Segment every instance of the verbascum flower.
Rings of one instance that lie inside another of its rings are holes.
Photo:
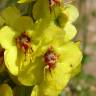
[[[37,12],[37,14],[33,14],[34,18],[38,20],[37,21],[34,25],[34,31],[36,32],[33,32],[32,37],[33,37],[33,41],[36,42],[40,41],[39,45],[35,53],[38,53],[34,55],[37,55],[32,65],[34,66],[31,66],[31,64],[25,68],[23,68],[23,69],[20,73],[18,77],[19,81],[24,85],[31,86],[33,83],[32,78],[34,78],[36,82],[35,84],[40,84],[40,83],[44,78],[44,70],[45,64],[43,64],[42,57],[43,59],[42,55],[44,55],[44,51],[47,49],[49,44],[50,44],[50,47],[52,43],[54,47],[58,42],[58,49],[62,44],[66,44],[64,42],[71,40],[75,35],[77,31],[76,32],[76,28],[72,25],[70,20],[66,20],[68,21],[67,22],[63,29],[59,26],[55,24],[54,19],[51,18],[51,16],[43,16],[46,18],[43,18],[41,13],[45,14],[47,12],[43,11],[42,11],[44,8],[42,8],[43,9],[41,11],[42,3],[43,4],[41,0],[38,0],[34,6],[33,11],[33,13]],[[69,17],[66,15],[68,19],[70,18],[72,18],[70,13],[70,17]],[[75,17],[73,15],[74,20],[79,16]],[[48,4],[47,0],[44,1]],[[45,11],[49,12],[47,10]],[[70,9],[69,6],[68,8]],[[41,15],[38,14],[40,13]],[[74,74],[76,73],[75,71]],[[44,6],[46,7],[48,6]],[[36,9],[37,7],[37,11]],[[44,9],[48,9],[46,8]],[[77,10],[76,8],[75,10]],[[70,24],[69,22],[70,21]],[[66,26],[68,27],[65,27]]]
[[[45,66],[44,69],[44,78],[40,83],[40,84],[35,86],[33,89],[32,94],[31,96],[58,96],[61,92],[63,89],[67,84],[71,78],[72,77],[77,73],[80,68],[82,57],[82,54],[78,46],[77,47],[77,43],[70,42],[65,44],[64,44],[60,46],[58,43],[52,44],[48,46],[46,51],[43,54],[41,58],[43,58],[42,61]],[[76,69],[78,66],[78,70]]]
[[[33,42],[37,43],[38,42],[39,42],[38,45],[37,49],[36,49],[34,54],[35,58],[34,62],[30,63],[29,65],[24,68],[23,69],[20,73],[18,77],[18,80],[24,85],[31,86],[33,83],[35,79],[35,84],[39,84],[43,79],[44,75],[44,69],[45,65],[42,59],[43,59],[42,55],[44,55],[45,50],[49,47],[47,46],[53,42],[53,37],[54,39],[54,45],[57,41],[58,44],[62,44],[64,41],[64,33],[58,26],[54,25],[54,24],[51,20],[51,24],[48,20],[47,24],[45,21],[47,20],[42,20],[44,21],[40,20],[42,21],[38,22],[39,23],[35,25],[34,30],[35,31],[32,35],[32,38]],[[34,80],[31,79],[34,78]],[[63,42],[60,42],[61,41]]]
[[[19,11],[16,7],[12,6],[14,7],[9,7],[4,10],[1,15],[4,19],[7,26],[2,27],[0,30],[0,42],[1,46],[5,49],[4,56],[4,58],[5,64],[9,71],[12,75],[18,76],[19,81],[23,84],[26,85],[31,86],[35,84],[37,84],[43,79],[42,74],[44,73],[44,67],[43,63],[39,63],[42,62],[42,58],[32,59],[38,56],[40,56],[42,50],[38,50],[38,47],[42,46],[41,41],[45,41],[42,43],[46,44],[50,43],[53,39],[54,36],[54,40],[58,40],[63,42],[64,41],[63,38],[65,33],[49,19],[40,20],[33,24],[33,22],[31,18],[27,16],[20,16]],[[13,22],[11,19],[13,15],[14,17]],[[38,77],[41,75],[42,75],[39,79]],[[50,33],[51,35],[49,39],[49,37]],[[10,14],[10,18],[9,16],[8,14]],[[26,73],[25,75],[25,71],[27,71]],[[15,14],[14,12],[15,9]],[[45,21],[48,20],[50,21]],[[31,68],[33,69],[30,69]]]
[[[29,59],[29,61],[27,60],[29,62],[31,58],[32,57],[27,57],[24,55],[29,54],[29,50],[32,54],[32,50],[35,48],[32,48],[31,42],[32,42],[31,38],[30,31],[29,31],[30,29],[32,33],[32,30],[33,22],[31,18],[27,16],[20,16],[19,11],[19,10],[15,8],[17,7],[9,7],[3,11],[1,15],[4,19],[6,24],[6,26],[2,27],[0,30],[0,42],[1,46],[5,49],[4,55],[4,59],[6,67],[7,67],[11,74],[16,75],[20,74],[19,73],[19,69],[20,71],[24,65],[24,58],[27,59]],[[14,11],[15,9],[15,13]],[[23,62],[23,66],[22,64]],[[34,44],[33,45],[34,47]]]
[[[33,16],[36,22],[33,23],[32,19],[30,17],[26,16],[22,16],[20,15],[20,11],[15,7],[10,7],[1,12],[1,17],[3,17],[6,25],[0,29],[0,43],[1,45],[5,50],[4,54],[4,58],[5,64],[10,73],[16,76],[18,76],[18,79],[23,85],[30,86],[36,85],[33,89],[31,96],[58,96],[63,89],[67,84],[71,78],[72,77],[78,73],[80,69],[82,57],[82,54],[80,48],[78,47],[78,43],[71,42],[71,41],[76,34],[77,33],[76,28],[71,23],[75,21],[78,16],[78,12],[76,8],[70,5],[66,5],[64,8],[60,8],[60,13],[58,13],[56,17],[52,16],[49,6],[49,4],[48,0],[37,0],[33,7]],[[73,9],[74,14],[71,13],[70,10],[72,11]],[[46,5],[42,6],[43,2]],[[12,21],[12,19],[13,15],[14,17]]]
[[[80,68],[81,64],[80,63],[82,58],[82,54],[78,46],[78,43],[69,42],[68,44],[64,42],[64,35],[65,35],[63,31],[61,30],[60,29],[58,26],[54,25],[54,24],[52,21],[49,25],[49,22],[46,29],[45,25],[46,27],[46,23],[44,22],[40,23],[40,24],[38,28],[36,27],[37,30],[35,30],[34,28],[35,32],[33,35],[33,40],[38,41],[38,38],[40,42],[38,47],[36,51],[34,52],[39,54],[35,54],[36,56],[36,57],[32,65],[31,64],[24,69],[20,73],[18,78],[21,83],[28,86],[31,86],[33,82],[32,79],[34,77],[37,84],[40,84],[44,79],[44,72],[46,64],[44,61],[44,55],[47,51],[48,49],[53,48],[51,49],[55,51],[52,51],[52,52],[56,51],[57,52],[53,54],[56,54],[56,58],[58,58],[58,60],[61,60],[58,65],[59,66],[62,61],[63,70],[62,68],[63,71],[64,69],[65,74],[69,74],[73,77],[76,74],[80,71]],[[40,38],[39,35],[37,39],[36,39],[35,35],[37,36],[36,34],[40,35]],[[42,33],[40,34],[38,33],[39,30]],[[63,50],[65,50],[65,53],[64,53],[63,54]],[[75,54],[76,49],[77,51]],[[71,62],[69,63],[67,63],[67,62]],[[71,72],[73,74],[70,74]],[[51,66],[50,63],[49,65]],[[60,50],[60,54],[59,52]],[[63,55],[65,54],[65,56]],[[65,62],[66,62],[65,64],[64,62]],[[71,67],[72,65],[72,69]],[[62,71],[61,73],[63,73]],[[42,26],[43,25],[45,26]],[[37,31],[37,34],[36,32]],[[54,58],[53,59],[54,61]]]
[[[67,3],[64,7],[58,6],[53,7],[53,9],[51,13],[50,14],[49,7],[51,5],[49,5],[47,0],[45,0],[45,3],[41,3],[43,2],[42,0],[38,0],[34,6],[33,9],[33,17],[37,20],[43,18],[43,19],[46,18],[51,18],[51,22],[52,20],[56,23],[54,24],[60,27],[61,30],[62,28],[62,32],[66,33],[65,34],[64,38],[65,42],[67,42],[71,40],[76,36],[77,32],[77,31],[74,25],[73,26],[74,21],[78,18],[79,14],[77,8],[75,6],[68,4]],[[48,22],[49,23],[47,19],[45,22]]]

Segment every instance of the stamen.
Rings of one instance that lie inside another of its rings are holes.
[[[53,68],[57,65],[56,64],[58,57],[56,53],[54,52],[52,48],[49,48],[45,54],[44,55],[44,61],[49,67],[49,69]]]
[[[31,40],[26,33],[27,32],[23,32],[20,36],[16,38],[16,41],[17,47],[23,50],[23,52],[26,52],[30,46]]]

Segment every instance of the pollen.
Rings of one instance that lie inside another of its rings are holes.
[[[45,54],[44,55],[44,62],[48,65],[49,69],[54,68],[55,68],[58,57],[56,53],[54,52],[53,48],[49,48]]]
[[[26,52],[30,47],[31,40],[26,33],[27,32],[23,32],[20,36],[16,38],[16,43],[18,48],[21,49],[22,49],[23,52]]]
[[[60,5],[61,0],[49,0],[51,6],[56,5],[60,4],[58,5]]]

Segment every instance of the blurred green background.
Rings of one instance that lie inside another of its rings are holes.
[[[77,27],[78,33],[75,39],[74,39],[75,41],[80,40],[81,42],[81,47],[83,52],[83,56],[81,72],[76,77],[71,80],[69,84],[64,90],[60,96],[96,96],[96,0],[75,0],[72,2],[70,3],[73,3],[79,10],[80,15],[78,19],[75,23],[76,27]],[[5,7],[15,3],[17,1],[15,0],[0,0],[0,10]],[[22,4],[21,11],[25,12],[27,8],[26,9],[25,5],[23,5]],[[65,0],[65,4],[70,2],[72,0]],[[0,60],[0,64],[2,60],[2,58],[1,57]]]

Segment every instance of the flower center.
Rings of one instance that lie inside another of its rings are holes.
[[[20,36],[16,38],[16,43],[18,48],[22,49],[23,52],[26,52],[30,46],[31,41],[27,34],[25,33],[27,32],[23,32]]]
[[[49,2],[51,6],[59,4],[59,6],[61,1],[59,0],[49,0]]]
[[[44,61],[49,67],[49,69],[54,68],[56,64],[58,58],[57,54],[53,51],[53,48],[49,48],[45,54],[44,55]]]

